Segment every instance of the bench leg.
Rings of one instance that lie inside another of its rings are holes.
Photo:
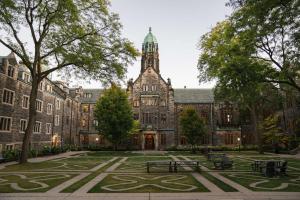
[[[173,170],[171,165],[169,165],[169,172],[172,172]]]
[[[149,165],[147,165],[147,173],[149,173]]]

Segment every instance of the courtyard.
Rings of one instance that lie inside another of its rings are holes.
[[[133,199],[295,199],[299,199],[300,193],[300,160],[297,156],[266,154],[261,155],[254,152],[224,152],[233,162],[232,168],[223,170],[216,170],[211,162],[199,153],[193,154],[186,152],[158,151],[90,152],[85,151],[81,152],[69,152],[57,155],[32,159],[26,164],[20,165],[13,162],[0,165],[0,200],[25,199],[83,199]],[[287,175],[268,178],[257,172],[251,171],[251,163],[257,159],[263,160],[268,159],[283,159],[288,161]],[[150,173],[147,173],[146,161],[183,161],[195,160],[199,161],[201,170],[198,172],[188,166],[179,167],[177,172],[170,172],[166,166],[152,166]]]

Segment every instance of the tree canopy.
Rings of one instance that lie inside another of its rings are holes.
[[[99,133],[104,135],[105,138],[113,144],[115,149],[117,149],[118,145],[128,136],[134,127],[134,123],[132,110],[131,106],[128,101],[127,93],[119,87],[113,84],[111,88],[105,90],[97,102],[94,113],[95,117],[98,121],[97,129]]]
[[[180,116],[180,127],[184,136],[185,136],[189,144],[192,145],[192,150],[195,151],[195,145],[200,144],[206,132],[204,121],[202,120],[194,109],[189,108],[184,110],[183,111]]]
[[[115,78],[122,78],[126,71],[126,67],[137,54],[137,52],[130,42],[126,39],[121,37],[121,25],[117,14],[110,12],[108,0],[82,0],[78,1],[70,0],[5,0],[0,2],[0,24],[1,32],[6,35],[0,38],[0,43],[16,54],[30,71],[32,75],[42,79],[52,72],[59,69],[68,68],[65,72],[72,72],[81,77],[90,77],[104,81]],[[30,36],[27,40],[21,36],[27,32]]]
[[[203,52],[200,59],[198,67],[200,71],[200,81],[207,81],[215,77],[210,75],[215,72],[215,68],[221,68],[225,64],[229,64],[233,62],[240,63],[243,73],[249,75],[248,77],[255,81],[271,83],[276,85],[280,84],[281,88],[288,86],[300,92],[299,78],[300,62],[299,46],[300,36],[300,21],[300,0],[266,0],[262,1],[248,0],[232,0],[227,4],[234,8],[232,15],[225,21],[218,24],[213,28],[212,32],[203,36],[202,41],[211,38],[210,42],[200,43],[200,47]],[[252,63],[252,67],[248,68],[244,68],[244,61]],[[235,53],[236,47],[241,54],[232,56],[231,52]],[[217,35],[218,32],[223,33],[221,37]],[[224,44],[224,36],[227,38]],[[214,54],[217,50],[218,55]],[[256,65],[259,63],[264,65]]]
[[[137,50],[133,46],[131,42],[121,36],[121,25],[118,15],[109,10],[109,0],[0,0],[0,43],[17,55],[25,66],[29,69],[31,76],[31,89],[29,105],[29,117],[22,145],[21,163],[27,162],[29,145],[34,124],[36,120],[36,111],[35,104],[39,83],[51,73],[57,70],[63,70],[64,74],[69,75],[73,74],[84,79],[91,78],[99,80],[103,83],[107,83],[124,78],[128,64],[132,62],[138,54]]]

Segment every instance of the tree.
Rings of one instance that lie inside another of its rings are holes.
[[[185,111],[184,109],[180,116],[180,124],[183,134],[187,139],[188,143],[192,146],[192,152],[195,152],[196,148],[195,150],[196,145],[200,144],[203,138],[206,133],[205,125],[203,121],[194,109],[186,109]]]
[[[112,84],[111,88],[105,90],[103,94],[97,102],[96,105],[94,114],[99,123],[98,122],[97,130],[108,140],[113,144],[114,150],[117,150],[118,146],[122,141],[124,139],[128,136],[134,127],[133,113],[132,112],[131,106],[128,101],[127,93],[119,87],[114,84]]]
[[[267,145],[271,146],[274,150],[275,153],[279,153],[279,149],[280,147],[284,148],[288,148],[290,140],[291,140],[290,136],[284,133],[283,129],[280,126],[280,116],[277,114],[273,114],[275,115],[271,115],[265,119],[264,120],[262,124],[262,127],[264,131],[263,136],[263,141],[265,145]]]
[[[241,109],[245,109],[250,112],[254,135],[260,151],[262,152],[261,136],[259,126],[260,119],[266,103],[270,104],[279,96],[277,88],[271,84],[262,82],[262,76],[271,63],[257,59],[251,58],[252,50],[251,46],[247,46],[249,41],[242,39],[243,35],[235,34],[235,30],[230,21],[227,20],[220,23],[209,32],[202,37],[200,44],[201,53],[198,64],[198,68],[200,72],[199,77],[201,82],[213,79],[217,79],[217,84],[214,91],[216,98],[237,103]],[[271,96],[273,100],[269,100]]]
[[[64,70],[65,74],[74,74],[80,77],[89,77],[105,82],[112,80],[123,78],[126,71],[126,66],[137,56],[137,52],[129,41],[121,37],[120,29],[122,28],[117,15],[109,11],[109,4],[108,0],[16,0],[4,0],[0,2],[0,28],[1,32],[5,37],[1,35],[0,39],[0,43],[15,53],[29,70],[32,78],[29,108],[29,118],[23,141],[20,163],[25,163],[27,160],[30,140],[36,118],[36,110],[35,106],[38,88],[39,83],[51,73],[57,70]],[[29,33],[27,40],[20,36],[24,33]]]
[[[231,0],[228,5],[234,7],[234,13],[228,18],[234,28],[234,33],[240,35],[240,39],[247,41],[240,44],[243,47],[251,49],[251,53],[250,58],[257,59],[271,63],[270,64],[261,77],[261,81],[281,85],[281,87],[288,86],[293,88],[300,93],[300,84],[299,80],[300,76],[299,72],[300,68],[300,15],[300,0]]]

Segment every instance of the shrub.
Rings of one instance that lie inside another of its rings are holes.
[[[56,146],[53,146],[51,149],[52,154],[58,154],[62,152],[61,148]]]
[[[2,156],[3,154],[3,158],[6,160],[4,161],[12,161],[19,160],[20,154],[21,151],[16,149],[14,150],[7,150],[3,151]]]
[[[44,146],[42,151],[42,155],[51,155],[52,154],[51,147],[47,146]]]

